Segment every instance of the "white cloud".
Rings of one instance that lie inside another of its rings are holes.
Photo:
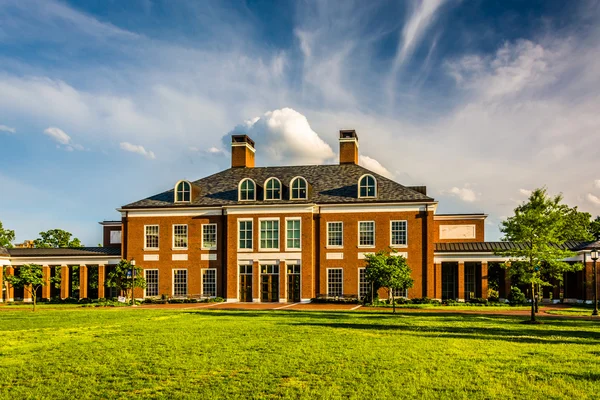
[[[524,196],[528,196],[527,197],[531,195],[532,191],[527,189],[519,189],[519,193]]]
[[[147,158],[148,159],[154,159],[156,158],[154,152],[150,151],[147,151],[143,146],[139,145],[135,145],[128,142],[121,142],[119,147],[123,150],[139,154]]]
[[[595,187],[600,189],[600,179],[596,179],[594,182],[594,185]]]
[[[376,160],[370,157],[362,155],[359,155],[359,165],[360,165],[378,174],[386,177],[392,179],[393,177],[392,173],[382,165]]]
[[[50,127],[46,129],[45,128],[44,133],[60,144],[65,145],[69,145],[71,142],[71,137],[62,130],[60,128],[54,127]]]
[[[0,125],[0,132],[16,133],[16,129],[5,125]]]
[[[587,201],[592,204],[598,206],[600,206],[600,198],[590,193],[588,193],[586,197]]]
[[[457,197],[466,202],[470,203],[474,202],[478,200],[480,194],[477,193],[467,185],[462,188],[454,187],[449,190],[441,192],[446,193]]]

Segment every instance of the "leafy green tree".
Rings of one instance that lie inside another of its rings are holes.
[[[52,229],[45,232],[39,232],[40,238],[34,240],[34,248],[50,248],[83,247],[83,246],[78,238],[70,239],[73,235],[69,232],[59,229]]]
[[[133,305],[135,304],[133,296],[134,296],[134,288],[146,288],[146,282],[144,277],[142,268],[132,265],[131,261],[125,260],[121,260],[112,271],[109,272],[107,277],[106,284],[107,286],[116,288],[121,292],[125,293],[126,297],[130,297]],[[131,271],[133,271],[133,278],[131,275]]]
[[[374,254],[365,254],[366,266],[365,272],[367,281],[371,282],[375,292],[380,288],[387,288],[391,295],[393,307],[393,313],[396,313],[396,307],[394,295],[394,290],[405,290],[413,286],[413,280],[411,277],[411,270],[408,265],[406,258],[396,254],[395,250],[389,251],[382,250]]]
[[[600,240],[600,216],[597,216],[595,220],[593,220],[590,224],[590,232],[593,236],[595,240]]]
[[[534,190],[527,201],[515,208],[514,215],[501,223],[501,230],[504,234],[503,240],[514,242],[521,245],[509,250],[496,253],[510,259],[501,266],[508,269],[511,276],[517,278],[520,283],[530,285],[531,313],[531,322],[536,322],[535,315],[535,299],[536,287],[551,286],[550,279],[562,280],[563,273],[580,270],[583,266],[579,264],[569,264],[563,260],[577,254],[561,247],[567,240],[590,240],[591,236],[588,230],[589,224],[589,216],[586,224],[585,213],[579,213],[576,208],[571,208],[562,203],[562,195],[549,197],[545,188]]]
[[[5,278],[9,284],[16,288],[23,288],[26,292],[30,293],[33,305],[33,311],[36,311],[37,297],[37,291],[48,283],[44,280],[43,273],[43,268],[41,265],[33,264],[26,264],[19,267],[17,275],[6,275]]]
[[[11,248],[13,247],[12,243],[15,239],[15,234],[14,230],[7,229],[3,228],[3,224],[0,220],[0,247]]]

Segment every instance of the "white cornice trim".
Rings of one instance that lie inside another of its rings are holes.
[[[17,266],[28,264],[33,264],[54,266],[59,265],[111,265],[116,264],[121,260],[121,256],[101,256],[97,257],[93,256],[80,257],[82,256],[70,257],[63,256],[51,257],[36,256],[38,257],[19,257],[11,258],[10,265]]]
[[[248,206],[230,206],[224,207],[226,215],[254,214],[288,213],[314,213],[314,208],[312,204],[307,205],[264,205]]]
[[[222,211],[222,207],[216,208],[195,208],[189,207],[181,208],[177,207],[176,209],[172,208],[139,209],[118,209],[124,217],[126,212],[128,217],[158,217],[181,216],[208,216],[221,215]]]
[[[242,143],[236,142],[238,143],[232,143],[232,147],[246,147],[254,153],[255,153],[256,149],[249,144],[250,143],[244,142],[240,142]]]
[[[328,205],[324,205],[320,206],[320,213],[352,213],[375,212],[404,212],[425,211],[427,210],[434,211],[434,205],[430,203],[426,204],[422,203],[388,203],[370,204],[358,203],[360,204]]]
[[[488,215],[486,214],[473,215],[471,214],[455,214],[451,215],[434,215],[434,220],[442,220],[446,221],[446,220],[450,221],[457,220],[484,220],[486,219]]]

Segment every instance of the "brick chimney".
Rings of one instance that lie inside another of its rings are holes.
[[[340,164],[358,164],[358,137],[355,130],[340,130],[340,137],[339,139],[340,143],[339,160]]]
[[[232,135],[232,168],[239,167],[253,168],[255,165],[255,142],[251,138],[246,135]]]

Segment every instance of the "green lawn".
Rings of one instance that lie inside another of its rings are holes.
[[[544,319],[545,325],[534,326],[520,324],[523,318],[414,312],[393,315],[388,312],[327,312],[119,309],[80,309],[25,311],[17,310],[0,312],[0,397],[10,399],[39,398],[194,398],[209,399],[242,398],[440,398],[525,398],[532,399],[563,398],[597,398],[600,388],[600,321]]]

